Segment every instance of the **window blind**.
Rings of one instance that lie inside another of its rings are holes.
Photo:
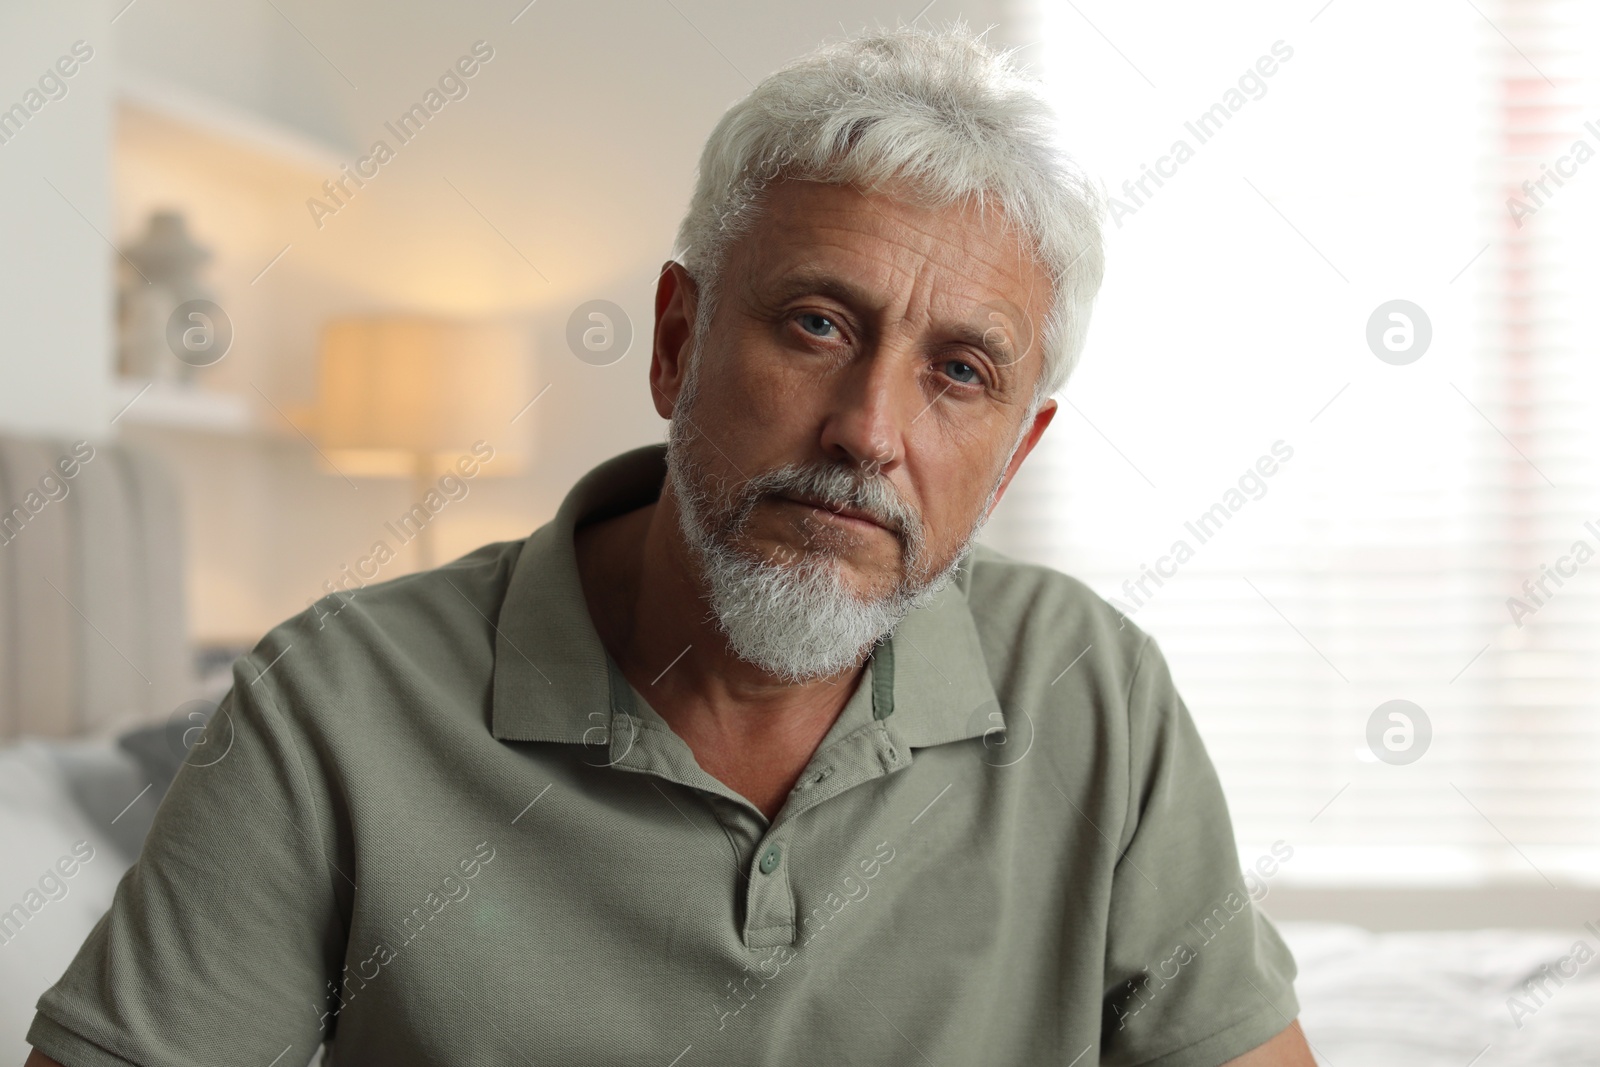
[[[1311,883],[1468,884],[1492,880],[1584,884],[1600,881],[1600,321],[1594,297],[1600,277],[1600,10],[1572,0],[1476,0],[1456,6],[1318,2],[1302,6],[1042,5],[1034,63],[1059,99],[1062,141],[1112,196],[1107,275],[1081,366],[1060,397],[1062,409],[985,531],[990,544],[1080,577],[1158,639],[1217,765],[1246,857],[1281,839],[1296,847],[1283,877]]]

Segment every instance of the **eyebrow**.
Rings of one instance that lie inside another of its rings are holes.
[[[767,298],[774,305],[786,303],[801,296],[821,295],[858,309],[871,307],[876,303],[868,291],[827,271],[813,268],[801,268],[783,275]],[[984,351],[1002,376],[1008,378],[1015,374],[1020,360],[1007,338],[1007,331],[965,322],[945,324],[939,329],[954,341]],[[986,336],[992,332],[997,333],[998,341]]]

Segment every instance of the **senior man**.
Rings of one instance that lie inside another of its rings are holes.
[[[360,590],[338,613],[313,609],[272,630],[236,667],[234,685],[164,799],[140,859],[64,977],[39,999],[29,1063],[88,1067],[306,1063],[321,1044],[342,1065],[583,1064],[1308,1065],[1286,948],[1245,887],[1217,777],[1154,642],[1074,579],[973,546],[976,533],[1051,420],[1100,279],[1099,201],[1051,145],[1051,118],[1035,87],[960,26],[870,34],[825,48],[766,80],[725,115],[708,140],[679,248],[659,279],[649,383],[668,441],[617,456],[582,477],[547,526],[436,569]]]

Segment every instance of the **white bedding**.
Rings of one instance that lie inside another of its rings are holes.
[[[0,929],[0,1063],[21,1065],[30,1051],[24,1040],[38,996],[61,975],[92,927],[109,906],[127,863],[113,836],[104,832],[77,803],[57,755],[66,746],[81,763],[98,759],[111,777],[124,770],[131,785],[136,768],[110,741],[52,742],[24,741],[0,747],[0,913],[24,909]],[[66,856],[73,875],[62,879],[56,864]],[[138,787],[124,787],[129,801]],[[57,879],[40,884],[54,870]],[[75,862],[81,855],[93,856],[86,862]]]
[[[1500,1067],[1530,1065],[1569,1067],[1600,1064],[1600,938],[1580,927],[1569,931],[1491,930],[1372,933],[1349,925],[1296,922],[1277,922],[1300,967],[1296,988],[1302,1006],[1301,1023],[1323,1067]],[[1522,982],[1565,957],[1567,977],[1527,990]],[[1514,995],[1522,1006],[1507,1005]]]

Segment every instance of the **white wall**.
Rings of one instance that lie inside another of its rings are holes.
[[[111,89],[116,64],[114,28],[105,2],[68,5],[7,4],[0,12],[0,110],[27,103],[26,95],[80,39],[93,54],[63,81],[67,94],[55,100],[41,92],[32,99],[37,108],[19,129],[8,122],[0,149],[0,415],[0,431],[104,437],[109,434],[110,287],[114,252],[103,237],[111,232],[109,152]]]

